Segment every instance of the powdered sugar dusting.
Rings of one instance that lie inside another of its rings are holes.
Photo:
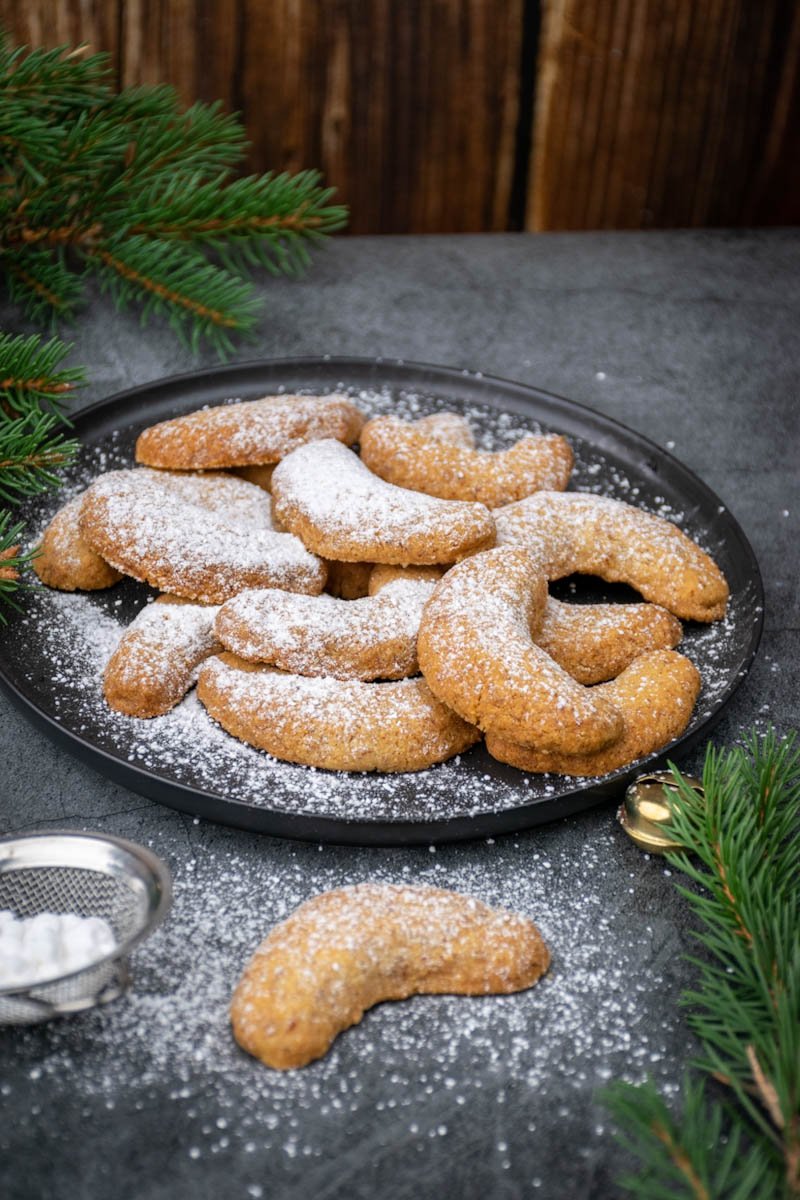
[[[25,613],[13,619],[2,648],[10,673],[36,705],[90,744],[165,778],[255,809],[355,821],[386,821],[410,827],[415,823],[473,817],[541,803],[545,813],[551,800],[588,784],[559,776],[530,776],[492,762],[480,745],[450,762],[410,776],[339,775],[280,763],[232,739],[208,719],[192,692],[170,715],[150,721],[134,720],[110,713],[100,694],[100,675],[123,630],[146,600],[147,590],[129,580],[108,591],[71,596],[39,588],[25,597]],[[724,620],[707,626],[686,625],[681,649],[699,666],[704,687],[687,733],[709,717],[744,674],[751,629],[762,619],[749,584],[736,590]],[[574,487],[624,499],[675,521],[727,569],[728,553],[724,544],[711,542],[702,521],[674,504],[613,457],[578,437],[570,436],[576,455]],[[364,413],[393,412],[410,419],[456,408],[467,417],[482,449],[506,447],[528,432],[541,432],[538,421],[485,404],[464,403],[433,394],[388,387],[375,391],[348,389]],[[80,492],[101,472],[130,465],[137,428],[126,428],[82,449],[78,463],[68,470],[63,492],[27,501],[20,512],[35,534],[65,499]],[[595,581],[570,579],[555,588],[558,597],[572,601],[631,598],[610,585],[599,590]]]
[[[632,921],[629,904],[644,904],[644,896],[621,896],[606,864],[621,851],[620,833],[606,823],[592,840],[551,836],[467,848],[460,847],[402,862],[390,853],[354,852],[345,859],[312,846],[282,845],[266,858],[229,834],[197,853],[190,825],[180,856],[173,913],[133,958],[135,985],[127,999],[73,1021],[22,1031],[15,1040],[15,1057],[31,1063],[33,1100],[65,1098],[91,1112],[136,1110],[140,1118],[155,1105],[160,1123],[183,1128],[183,1154],[202,1163],[231,1161],[245,1178],[251,1160],[253,1186],[269,1171],[264,1196],[302,1169],[303,1194],[318,1195],[342,1139],[342,1121],[376,1123],[391,1141],[442,1138],[476,1119],[486,1103],[501,1123],[504,1102],[531,1111],[529,1131],[535,1145],[541,1141],[543,1116],[553,1104],[566,1106],[558,1124],[565,1122],[571,1105],[587,1106],[589,1092],[612,1077],[640,1081],[650,1073],[673,1089],[675,1070],[669,1054],[681,1022],[664,916],[639,909]],[[275,924],[316,893],[362,881],[447,887],[534,920],[553,954],[550,970],[532,989],[511,995],[482,997],[424,996],[371,1009],[360,1024],[342,1034],[325,1057],[300,1071],[274,1072],[240,1051],[232,1037],[227,1013],[231,995],[247,959]],[[21,1124],[28,1118],[17,1091],[5,1091]],[[593,1126],[586,1111],[581,1117],[587,1131]],[[566,873],[572,886],[558,886]]]
[[[271,485],[275,512],[279,520],[290,529],[296,528],[298,515],[340,552],[329,551],[331,557],[371,561],[375,547],[390,547],[396,543],[402,548],[412,535],[418,541],[428,540],[446,556],[449,551],[454,556],[494,537],[494,522],[485,506],[468,502],[446,501],[392,485],[373,474],[357,455],[335,440],[327,439],[306,444],[281,461],[273,474]],[[449,561],[434,554],[422,561]]]
[[[285,670],[307,675],[332,675],[337,678],[392,679],[416,673],[416,639],[423,608],[436,583],[432,579],[398,578],[385,585],[377,595],[348,601],[325,595],[310,597],[274,589],[253,589],[242,592],[224,605],[217,622],[218,636],[227,648],[245,659],[270,663]]]
[[[179,594],[217,602],[241,588],[243,582],[277,583],[314,590],[322,586],[322,567],[294,535],[275,532],[266,492],[240,478],[215,473],[187,475],[141,467],[106,473],[93,483],[82,503],[80,528],[91,545],[116,567],[130,575]]]

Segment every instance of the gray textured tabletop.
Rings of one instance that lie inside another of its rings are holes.
[[[523,834],[430,848],[362,849],[281,841],[199,821],[117,787],[45,739],[0,695],[0,821],[4,832],[64,827],[107,831],[149,845],[168,862],[175,880],[175,906],[167,923],[134,954],[135,989],[105,1010],[36,1028],[0,1031],[0,1188],[12,1198],[303,1197],[612,1197],[625,1162],[596,1093],[609,1079],[652,1077],[674,1094],[692,1049],[676,1000],[691,978],[689,919],[665,864],[640,853],[615,825],[613,803]],[[241,350],[239,359],[324,354],[397,357],[482,371],[535,385],[594,407],[666,447],[707,482],[739,520],[758,557],[767,593],[765,631],[756,663],[713,734],[721,744],[771,720],[782,733],[798,726],[800,670],[797,572],[800,326],[800,233],[773,232],[341,239],[320,254],[304,280],[265,282],[266,311],[256,343]],[[225,1007],[241,965],[260,937],[299,902],[326,887],[371,879],[427,882],[454,887],[531,914],[554,951],[551,975],[529,993],[501,998],[424,997],[374,1009],[318,1063],[294,1073],[274,1073],[238,1051],[228,1032]],[[88,366],[91,380],[80,405],[173,373],[215,364],[210,354],[195,360],[158,326],[144,330],[97,298],[74,330],[74,359]],[[18,327],[10,313],[2,313],[2,328]]]

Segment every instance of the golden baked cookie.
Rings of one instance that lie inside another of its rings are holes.
[[[478,740],[481,734],[438,701],[420,678],[381,683],[371,683],[287,674],[266,666],[255,666],[227,653],[207,660],[200,669],[197,694],[211,716],[230,734],[283,760],[331,770],[401,772],[419,770],[459,754]]]
[[[577,776],[599,776],[621,768],[664,747],[682,734],[688,724],[702,684],[697,669],[689,659],[673,650],[657,650],[641,656],[616,678],[593,689],[623,713],[624,732],[617,742],[595,753],[573,756],[517,745],[503,737],[487,735],[486,747],[496,759],[526,771],[538,773],[549,772]]]
[[[144,465],[175,470],[250,466],[277,462],[300,445],[317,438],[335,438],[348,445],[357,441],[364,417],[345,395],[332,394],[325,396],[281,395],[203,409],[150,427],[142,432],[136,443],[136,461]]]
[[[368,583],[368,595],[374,596],[389,584],[399,580],[414,580],[420,582],[428,582],[431,590],[445,572],[447,568],[443,566],[412,566],[404,567],[385,564],[377,564],[371,567]]]
[[[680,642],[683,630],[680,621],[661,607],[645,603],[617,604],[568,604],[547,596],[542,619],[533,636],[534,642],[571,676],[583,685],[595,684],[615,677],[638,656],[653,649],[673,648]],[[372,570],[369,581],[369,594],[374,595],[389,582],[399,578],[415,578],[436,581],[445,573],[445,567],[398,567],[378,564]]]
[[[433,693],[470,723],[510,740],[556,752],[575,754],[602,749],[622,735],[622,716],[613,704],[579,684],[534,643],[532,632],[540,626],[547,597],[546,583],[535,557],[524,550],[502,547],[472,557],[451,568],[438,583],[423,612],[418,639],[419,665]]]
[[[433,438],[416,423],[410,423],[392,415],[375,417],[365,424],[360,435],[360,456],[371,470],[390,483],[445,499],[482,502],[492,509],[510,503],[543,488],[558,490],[566,489],[575,457],[565,437],[555,434],[525,436],[507,450],[490,452],[465,447]]]
[[[644,598],[685,619],[709,622],[724,617],[729,592],[725,577],[710,557],[672,522],[621,501],[592,494],[543,491],[495,511],[498,544],[523,546],[534,554],[549,581],[577,572],[591,574],[612,582],[625,582],[640,592]]]
[[[214,634],[214,620],[219,608],[212,606],[202,606],[174,596],[162,595],[141,610],[123,635],[104,672],[103,692],[110,707],[129,716],[147,718],[165,714],[180,701],[195,681],[198,667],[203,660],[222,649]]]
[[[428,438],[467,448],[474,448],[475,444],[474,436],[468,420],[460,414],[449,410],[445,410],[422,417],[413,422],[414,427],[420,431]]]
[[[350,601],[326,595],[309,596],[272,589],[245,590],[222,605],[216,620],[216,635],[225,648],[251,662],[262,662],[296,674],[371,681],[401,679],[418,673],[416,643],[422,611],[435,585],[435,580],[406,577],[387,582],[377,594]]]
[[[340,1032],[358,1023],[367,1009],[382,1001],[404,999],[417,994],[506,994],[529,988],[548,970],[550,954],[535,924],[521,914],[489,907],[473,897],[428,886],[360,884],[317,895],[276,926],[253,954],[234,992],[231,1005],[232,1030],[239,1046],[271,1067],[282,1070],[300,1067],[324,1055]]]
[[[645,603],[593,604],[567,604],[548,596],[542,622],[534,635],[534,642],[576,680],[585,685],[600,683],[615,677],[640,655],[655,649],[674,648],[682,638],[682,625],[678,619],[661,606]]]
[[[67,591],[104,589],[118,582],[123,576],[93,550],[81,534],[78,522],[83,498],[81,494],[66,503],[53,517],[44,531],[38,554],[32,561],[33,568],[42,583],[52,588]]]
[[[325,582],[325,566],[290,534],[273,532],[269,499],[259,488],[233,476],[219,473],[191,474],[138,468],[110,472],[99,477],[85,493],[80,514],[80,532],[91,547],[121,571],[169,593],[217,605],[246,587],[271,586],[312,593],[320,592]]]
[[[272,480],[273,511],[277,519],[311,550],[325,558],[349,561],[376,562],[404,565],[452,562],[495,543],[494,519],[483,504],[441,500],[391,485],[372,473],[354,453],[334,440],[319,440],[300,447],[277,465]]]

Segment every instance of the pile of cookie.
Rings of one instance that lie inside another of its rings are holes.
[[[489,754],[526,771],[598,776],[661,748],[685,730],[701,686],[696,666],[676,651],[684,620],[708,622],[723,618],[729,594],[724,576],[709,556],[673,523],[618,500],[566,490],[574,464],[571,446],[560,434],[527,435],[506,451],[477,450],[468,423],[458,413],[437,413],[412,422],[382,415],[367,421],[347,396],[275,396],[209,408],[151,426],[137,438],[135,468],[106,472],[56,514],[45,532],[34,569],[47,586],[70,590],[109,587],[125,574],[161,590],[126,630],[104,673],[104,694],[111,708],[140,719],[165,714],[197,681],[199,698],[213,719],[237,738],[290,762],[343,771],[414,771],[458,755],[485,735]],[[568,605],[549,596],[548,583],[577,571],[629,584],[644,598],[637,604]]]

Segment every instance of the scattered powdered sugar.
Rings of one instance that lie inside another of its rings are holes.
[[[91,486],[82,504],[82,529],[90,544],[119,570],[178,594],[219,601],[249,583],[276,584],[285,582],[313,590],[321,586],[321,565],[293,535],[276,531],[271,517],[269,497],[262,489],[237,477],[218,474],[184,474],[140,468],[106,473]]]
[[[170,714],[145,722],[111,712],[101,697],[101,674],[121,635],[148,596],[147,589],[127,579],[111,590],[88,594],[65,594],[38,587],[26,596],[24,613],[14,616],[2,644],[8,672],[31,702],[86,742],[127,763],[194,790],[263,811],[364,822],[392,822],[402,829],[415,823],[464,818],[542,803],[592,784],[555,775],[531,776],[494,762],[481,745],[451,761],[418,773],[401,775],[339,774],[282,763],[235,740],[211,721],[192,693]],[[762,617],[754,602],[754,583],[735,588],[725,620],[706,626],[687,624],[680,649],[695,662],[704,680],[702,693],[687,734],[708,718],[746,673],[752,630]],[[569,437],[576,454],[574,486],[585,491],[603,491],[675,520],[728,570],[729,552],[724,544],[709,545],[706,530],[610,457],[581,439]],[[536,421],[486,405],[463,404],[429,395],[390,389],[355,393],[352,398],[365,413],[392,412],[413,419],[438,410],[457,408],[469,419],[479,445],[487,449],[506,446],[540,427]],[[97,445],[84,445],[78,464],[69,470],[62,494],[28,500],[21,515],[40,531],[65,497],[81,491],[101,472],[130,464],[137,428],[117,431]],[[633,598],[624,588],[568,579],[554,590],[563,599],[590,601]],[[239,810],[231,810],[231,819],[240,820]]]
[[[104,1121],[135,1131],[136,1173],[147,1195],[166,1195],[184,1160],[193,1171],[184,1189],[205,1196],[225,1191],[237,1196],[304,1195],[365,1194],[372,1162],[413,1166],[418,1180],[426,1146],[437,1141],[482,1179],[484,1154],[500,1195],[503,1169],[512,1192],[534,1193],[545,1173],[580,1180],[572,1195],[588,1194],[610,1138],[594,1094],[608,1079],[652,1077],[672,1095],[687,1052],[675,962],[683,949],[674,893],[652,862],[649,869],[604,812],[549,825],[525,836],[443,847],[432,854],[354,849],[346,854],[313,844],[263,841],[219,827],[164,820],[155,849],[174,863],[175,906],[164,924],[133,954],[134,986],[126,998],[77,1018],[14,1031],[6,1052],[14,1069],[0,1085],[0,1151],[29,1151],[46,1126],[49,1158],[63,1171],[94,1169]],[[367,880],[449,887],[534,919],[553,954],[550,972],[530,991],[491,997],[426,996],[379,1006],[337,1039],[328,1055],[301,1071],[279,1073],[266,1068],[236,1047],[227,1021],[231,993],[249,956],[273,926],[318,892]],[[261,809],[368,820],[422,821],[490,812],[560,797],[574,786],[559,776],[531,777],[490,762],[479,748],[448,764],[410,776],[339,775],[281,764],[237,742],[210,721],[193,694],[163,719],[139,722],[109,712],[100,695],[101,670],[148,593],[127,580],[108,592],[76,596],[35,588],[1,637],[4,666],[24,696],[85,741],[170,779]],[[753,585],[736,587],[726,619],[706,627],[687,626],[683,646],[703,674],[703,691],[690,731],[720,704],[745,672],[752,628],[760,622]],[[595,447],[571,436],[577,459],[575,487],[614,495],[674,519],[727,569],[730,557],[724,544],[711,544],[703,523]],[[389,388],[354,396],[364,410],[416,417],[456,406],[468,416],[480,447],[495,450],[540,427],[518,414]],[[129,464],[135,431],[125,430],[85,450],[62,495],[28,501],[23,514],[40,530],[57,506],[104,470]],[[571,600],[620,598],[619,589],[596,590],[570,579],[558,594]],[[636,870],[625,871],[627,854],[636,855]]]
[[[323,396],[301,395],[275,395],[243,403],[229,401],[217,406],[208,407],[150,428],[142,442],[145,461],[161,466],[175,461],[176,454],[187,458],[194,451],[198,456],[200,465],[225,465],[238,461],[240,465],[276,461],[309,438],[338,438],[351,441],[362,422],[351,401],[344,395],[330,394]]]
[[[250,589],[229,600],[222,608],[217,624],[217,634],[226,648],[246,659],[276,665],[283,670],[341,678],[388,679],[416,673],[416,640],[423,609],[435,586],[434,579],[398,577],[383,586],[377,595],[347,601],[325,594],[312,597],[275,589]]]
[[[619,886],[625,871],[609,871],[622,837],[605,822],[590,841],[552,831],[538,844],[530,838],[448,849],[401,863],[390,853],[358,852],[338,857],[318,847],[284,843],[266,858],[236,835],[222,834],[222,843],[196,852],[189,827],[189,853],[180,847],[174,908],[164,924],[133,956],[134,987],[126,998],[73,1020],[18,1031],[12,1044],[15,1062],[30,1064],[29,1077],[2,1089],[19,1129],[69,1098],[70,1110],[99,1117],[106,1108],[141,1125],[155,1109],[160,1128],[180,1129],[181,1153],[196,1160],[238,1163],[237,1179],[247,1178],[247,1156],[252,1155],[254,1181],[268,1173],[270,1195],[295,1164],[347,1171],[341,1143],[344,1119],[396,1142],[442,1136],[459,1127],[471,1139],[484,1104],[501,1131],[505,1101],[528,1113],[529,1140],[542,1148],[550,1109],[560,1125],[580,1112],[581,1138],[596,1146],[608,1136],[590,1117],[591,1094],[612,1077],[640,1081],[650,1074],[670,1091],[676,1086],[675,1047],[685,1045],[671,964],[677,942],[662,908],[646,904],[647,888],[669,889],[654,873],[645,872],[631,897]],[[552,953],[551,969],[532,989],[501,997],[421,996],[372,1008],[359,1025],[339,1035],[326,1057],[299,1071],[276,1072],[247,1056],[233,1041],[227,1014],[232,992],[245,964],[263,938],[301,903],[318,893],[360,881],[445,887],[533,919]],[[320,1178],[304,1176],[308,1194],[321,1194]],[[58,1144],[64,1125],[56,1122],[49,1136]]]
[[[277,517],[291,529],[296,512],[328,539],[340,538],[345,548],[356,538],[360,544],[388,545],[396,542],[405,543],[411,533],[416,538],[427,538],[458,550],[489,536],[493,527],[486,507],[467,502],[443,500],[393,485],[373,474],[355,453],[336,441],[326,439],[302,445],[279,464],[272,476],[273,501]]]

